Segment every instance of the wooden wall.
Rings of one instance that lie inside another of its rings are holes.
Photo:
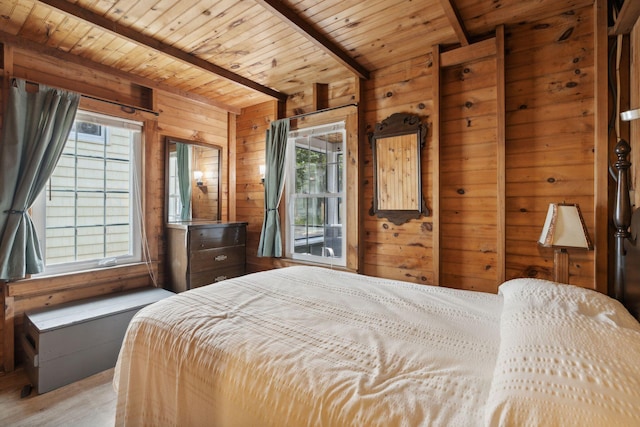
[[[630,97],[630,108],[640,108],[640,19],[638,19],[630,35]],[[638,191],[638,185],[640,181],[640,120],[630,121],[630,142],[632,150],[631,162],[632,160],[631,184],[634,194],[632,201],[634,208],[640,207],[640,191]]]
[[[13,331],[21,326],[23,314],[27,310],[143,286],[163,285],[165,248],[164,229],[165,207],[164,200],[165,137],[169,136],[222,147],[221,194],[222,220],[229,218],[228,203],[229,188],[228,113],[219,107],[177,95],[140,86],[122,79],[49,56],[19,48],[5,46],[3,57],[8,50],[13,57],[4,59],[5,86],[9,75],[36,82],[77,91],[85,94],[155,111],[157,115],[125,108],[83,97],[81,101],[81,108],[137,120],[144,122],[144,211],[145,225],[151,262],[149,266],[143,264],[110,268],[46,278],[34,278],[2,285],[4,302],[11,307],[5,311],[0,327],[3,339],[1,364],[6,367],[12,364],[13,348]]]
[[[423,150],[422,183],[428,206],[437,208],[432,215],[397,226],[388,221],[367,214],[372,202],[372,153],[366,138],[361,138],[363,203],[359,212],[364,223],[362,236],[360,272],[375,276],[495,292],[501,280],[517,277],[553,278],[553,251],[537,245],[549,202],[580,203],[592,239],[595,232],[595,109],[594,8],[588,7],[533,22],[525,22],[504,28],[504,56],[501,60],[494,54],[442,66],[437,58],[435,71],[432,47],[425,47],[414,59],[372,72],[371,80],[364,82],[360,100],[365,131],[371,131],[376,124],[396,111],[419,115],[430,128],[426,146]],[[276,115],[276,105],[263,104],[242,112],[238,119],[238,219],[250,221],[249,269],[264,269],[283,264],[253,257],[259,237],[263,198],[257,167],[263,160],[265,128]],[[595,289],[595,252],[573,250],[570,254],[570,283]],[[287,102],[286,115],[298,113],[299,98]],[[442,52],[443,57],[464,56],[463,49]],[[503,124],[496,122],[501,113]],[[439,139],[436,147],[433,131]],[[479,50],[478,45],[466,49]]]
[[[591,236],[595,239],[594,197],[595,193],[594,168],[596,145],[594,115],[595,60],[594,55],[594,16],[592,7],[578,10],[508,29],[506,40],[506,166],[507,277],[534,277],[551,279],[553,275],[553,251],[536,245],[549,203],[556,202],[579,203]],[[570,250],[570,283],[595,289],[594,266],[594,253],[581,250]]]
[[[465,252],[464,263],[489,266],[488,271],[504,269],[506,278],[523,277],[552,278],[553,253],[536,245],[549,202],[579,202],[590,232],[607,219],[596,218],[596,133],[594,8],[587,7],[537,21],[508,26],[504,30],[504,66],[496,58],[467,60],[455,65],[441,67],[439,49],[426,45],[413,59],[376,71],[361,87],[357,80],[315,84],[291,96],[284,108],[273,101],[245,108],[237,118],[217,107],[180,96],[153,90],[41,54],[18,49],[2,62],[11,66],[7,73],[158,111],[160,116],[136,112],[145,123],[145,211],[154,270],[159,284],[163,283],[164,231],[164,137],[168,135],[223,147],[222,218],[248,221],[247,264],[249,272],[287,265],[284,261],[255,257],[263,216],[263,192],[258,166],[264,163],[264,136],[272,119],[358,102],[360,113],[359,161],[361,201],[357,216],[363,221],[358,248],[360,273],[424,284],[436,284],[494,291],[500,275],[465,271],[456,257]],[[364,132],[372,130],[376,123],[397,112],[418,114],[430,128],[423,154],[422,185],[429,208],[437,207],[431,215],[399,226],[368,214],[372,201],[372,153]],[[23,310],[152,283],[145,265],[123,269],[108,269],[47,280],[35,279],[4,286],[4,298],[15,311],[14,323],[19,326]],[[595,289],[595,252],[575,251],[570,252],[570,283]],[[498,131],[505,134],[503,165],[480,159],[489,151],[499,152]],[[504,94],[504,128],[493,122],[493,113],[500,114],[500,89]],[[84,101],[91,108],[122,115],[120,108]],[[4,362],[13,346],[5,340],[1,349]],[[504,235],[498,226],[501,213],[507,223]],[[504,189],[499,186],[499,174],[504,174]],[[498,78],[501,68],[504,72],[504,85]],[[478,224],[489,224],[478,233]],[[442,55],[456,53],[443,48]],[[505,200],[503,213],[498,201]],[[8,328],[0,324],[6,337]]]
[[[236,141],[237,168],[236,179],[237,197],[236,201],[237,221],[247,221],[246,266],[249,272],[261,271],[273,268],[273,259],[269,258],[257,257],[257,253],[264,214],[264,187],[260,180],[259,166],[265,164],[265,143],[266,131],[269,127],[270,122],[279,118],[278,104],[275,100],[244,109],[236,121]]]

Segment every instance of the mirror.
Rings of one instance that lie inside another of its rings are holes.
[[[370,134],[370,141],[373,153],[374,196],[370,214],[389,219],[393,224],[400,225],[412,219],[430,215],[422,194],[421,163],[421,150],[424,145],[427,128],[421,122],[418,116],[396,113],[376,125],[374,132]]]
[[[221,151],[219,147],[195,143],[190,141],[167,137],[167,145],[165,170],[167,222],[175,222],[197,220],[220,220],[220,194]]]

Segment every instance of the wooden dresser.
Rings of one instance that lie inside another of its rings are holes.
[[[169,270],[167,288],[175,292],[180,292],[245,274],[245,266],[246,222],[194,221],[166,223],[167,235],[167,263]]]

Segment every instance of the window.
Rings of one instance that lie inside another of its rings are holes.
[[[287,190],[289,207],[286,219],[287,239],[286,252],[290,258],[344,266],[346,262],[346,229],[345,214],[346,198],[344,186],[345,179],[344,150],[346,137],[344,123],[326,125],[290,132],[288,140],[287,171]]]
[[[141,124],[113,117],[78,111],[71,133],[52,176],[32,208],[32,218],[38,232],[45,261],[45,274],[78,271],[95,267],[141,261],[141,252],[139,216],[139,185],[136,175],[140,169]]]

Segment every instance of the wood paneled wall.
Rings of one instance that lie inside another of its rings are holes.
[[[505,125],[499,121],[498,94],[498,77],[504,71],[498,69],[498,63],[495,53],[480,59],[468,60],[442,68],[440,90],[440,167],[439,186],[440,208],[439,212],[440,226],[440,286],[494,292],[502,281],[500,242],[503,237],[500,227],[501,222],[501,193],[504,189],[498,180],[505,165],[498,162],[504,141],[498,141],[498,129]],[[495,45],[495,39],[487,41]]]
[[[595,233],[594,200],[594,164],[595,160],[594,113],[594,22],[593,8],[584,8],[569,14],[562,14],[537,22],[531,22],[508,29],[506,40],[506,115],[506,166],[507,277],[535,277],[549,279],[553,278],[553,249],[539,247],[536,243],[550,202],[579,203],[591,236]],[[570,250],[570,283],[594,289],[594,253],[581,250]]]
[[[397,226],[386,220],[369,215],[372,199],[372,153],[366,137],[360,139],[363,202],[360,212],[364,227],[360,249],[363,262],[359,272],[370,275],[415,282],[489,291],[495,291],[503,279],[522,277],[553,278],[553,250],[539,247],[537,243],[549,202],[579,202],[592,238],[595,231],[595,201],[594,65],[594,8],[588,7],[533,22],[524,22],[504,29],[504,56],[489,55],[486,59],[478,59],[443,65],[440,74],[435,74],[432,48],[426,48],[413,59],[373,72],[370,80],[364,82],[361,102],[365,131],[371,131],[376,123],[397,112],[419,115],[430,127],[422,163],[422,186],[429,207],[438,207],[432,215]],[[253,109],[246,109],[238,120],[238,219],[261,222],[263,195],[259,186],[258,166],[263,159],[265,129],[277,109],[264,104]],[[594,252],[574,250],[570,254],[570,283],[596,289]],[[281,261],[257,260],[251,252],[257,247],[260,225],[255,223],[248,256],[250,269],[257,270],[283,265]],[[299,99],[287,103],[287,116],[298,111]],[[448,58],[468,54],[461,50],[444,52]],[[491,47],[485,42],[466,49],[471,51]],[[439,145],[434,147],[434,128],[439,131]],[[495,121],[501,114],[503,123]],[[434,117],[441,121],[434,126]],[[440,247],[435,257],[434,247]]]
[[[270,125],[271,121],[278,119],[278,103],[274,101],[260,104],[243,110],[236,120],[236,146],[237,168],[236,179],[237,197],[236,201],[237,221],[248,221],[246,246],[247,250],[246,263],[247,271],[251,272],[267,270],[273,268],[273,259],[269,258],[257,257],[257,252],[264,215],[264,187],[260,180],[259,166],[265,164],[265,143],[266,131]]]
[[[434,216],[396,226],[387,221],[365,215],[365,274],[434,284],[433,245],[432,221],[439,220],[442,264],[440,273],[441,284],[493,291],[499,283],[494,272],[500,269],[493,258],[502,254],[506,278],[523,277],[553,278],[553,252],[536,244],[549,202],[575,202],[580,204],[590,232],[594,232],[594,24],[592,8],[585,8],[538,21],[507,27],[505,31],[505,158],[505,209],[506,236],[496,232],[496,176],[499,172],[493,160],[496,127],[492,123],[496,111],[495,96],[496,61],[486,60],[443,69],[440,86],[442,96],[438,101],[441,118],[440,164],[432,164],[433,138],[429,138],[425,152],[423,186],[428,205],[440,205]],[[422,115],[431,124],[433,112],[433,55],[425,51],[423,56],[373,73],[372,79],[365,84],[366,124],[368,128],[394,112],[409,112]],[[594,289],[594,252],[574,250],[570,255],[570,283]],[[440,203],[433,201],[433,177],[430,171],[439,169]],[[368,167],[365,171],[365,206],[371,205],[371,173]],[[504,254],[495,253],[495,242],[506,237]],[[479,265],[486,268],[485,272],[470,271]],[[365,151],[367,163],[371,161],[370,151]]]
[[[640,108],[640,18],[636,23],[630,35],[630,94],[630,108]],[[631,159],[632,163],[631,182],[634,195],[632,202],[635,208],[640,207],[640,192],[637,187],[640,182],[640,120],[635,120],[630,122],[630,143],[632,147],[632,154]]]
[[[355,79],[314,85],[292,96],[284,109],[275,100],[244,109],[236,119],[217,107],[175,95],[145,88],[99,72],[19,49],[2,62],[11,64],[11,74],[158,111],[159,117],[139,112],[145,123],[145,206],[150,247],[159,284],[164,280],[164,136],[169,136],[222,146],[222,219],[248,220],[247,267],[252,272],[286,265],[286,261],[255,257],[263,218],[264,192],[258,166],[264,163],[264,137],[270,122],[278,118],[355,102],[360,104],[360,128],[370,132],[376,124],[397,111],[417,115],[430,125],[422,161],[422,186],[429,208],[438,207],[431,215],[399,226],[371,215],[373,170],[371,149],[363,131],[359,141],[362,201],[358,214],[363,223],[359,247],[360,273],[418,283],[495,290],[499,275],[485,277],[462,268],[463,263],[454,261],[464,253],[464,264],[488,266],[487,271],[504,269],[506,278],[519,277],[552,278],[553,252],[536,244],[549,202],[579,202],[590,232],[594,232],[596,221],[606,221],[595,214],[595,97],[594,8],[588,7],[533,22],[524,22],[504,28],[504,86],[497,77],[501,65],[497,59],[478,60],[440,69],[439,49],[426,45],[414,58],[371,73],[371,79],[361,85]],[[145,267],[105,270],[49,280],[31,280],[12,285],[7,297],[15,299],[17,325],[23,310],[152,283]],[[594,289],[595,253],[576,250],[570,252],[570,283]],[[498,150],[496,131],[505,133],[505,166],[490,161],[485,154]],[[499,91],[504,90],[505,129],[492,122],[494,113],[500,114]],[[499,196],[505,200],[505,233],[501,235],[496,214],[500,212]],[[504,191],[498,184],[499,173],[505,173]],[[2,357],[6,360],[8,344],[4,342]],[[434,130],[441,137],[434,147]],[[494,244],[504,238],[507,245]]]
[[[363,185],[364,201],[361,213],[364,217],[364,264],[361,270],[364,274],[426,284],[435,284],[433,273],[433,236],[432,217],[424,217],[398,226],[386,220],[371,216],[368,212],[373,200],[373,178],[372,151],[368,141],[360,141],[364,159]],[[363,95],[365,128],[367,132],[373,131],[375,125],[397,111],[419,116],[424,123],[429,125],[427,140],[422,152],[422,187],[428,208],[432,208],[433,181],[432,144],[432,122],[430,118],[433,110],[432,89],[434,68],[432,55],[428,53],[416,58],[372,73],[371,79],[365,82]]]
[[[123,266],[46,278],[34,278],[3,285],[3,302],[10,302],[9,312],[6,308],[0,327],[3,339],[1,365],[10,368],[13,363],[14,339],[12,331],[21,326],[23,313],[28,310],[80,299],[144,286],[163,285],[165,248],[164,230],[165,208],[165,137],[169,136],[222,147],[221,195],[222,219],[228,219],[229,170],[228,153],[228,113],[218,107],[162,91],[155,91],[97,71],[51,57],[19,48],[14,48],[11,61],[6,60],[4,86],[9,75],[36,82],[77,91],[84,94],[156,111],[159,115],[130,109],[84,97],[81,100],[81,108],[127,118],[144,122],[144,178],[143,182],[145,230],[148,237],[148,248],[151,260],[150,269],[147,265]]]

